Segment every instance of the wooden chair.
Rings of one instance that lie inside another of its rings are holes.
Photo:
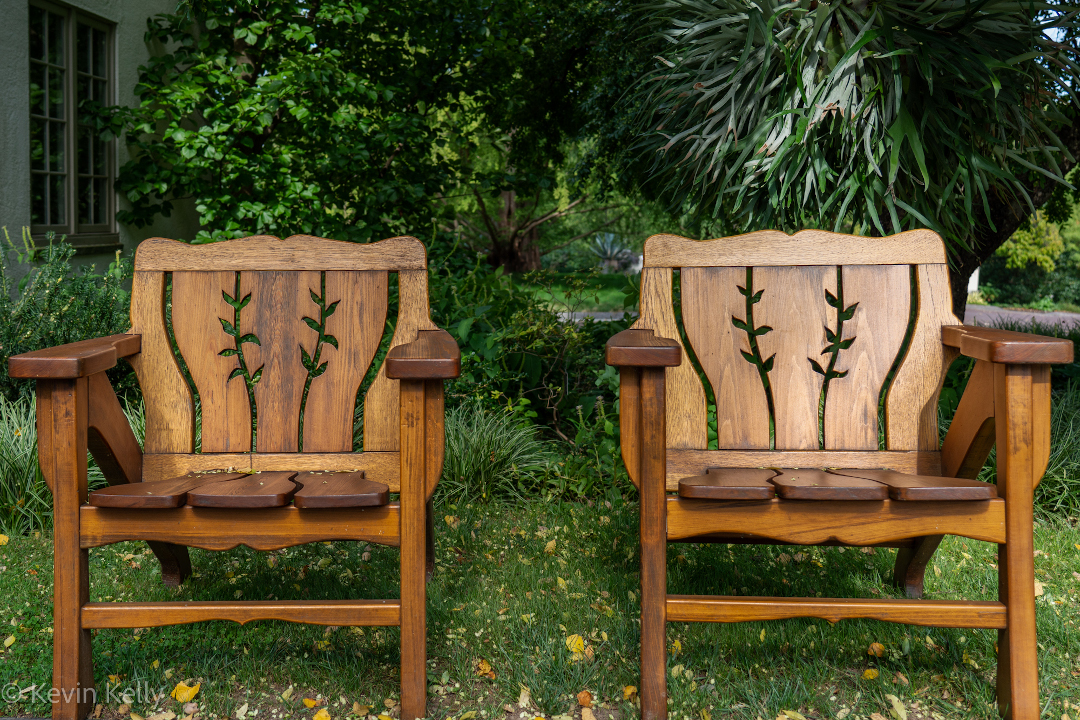
[[[1005,718],[1027,720],[1039,717],[1032,534],[1033,492],[1049,461],[1050,364],[1072,361],[1072,342],[963,325],[953,316],[944,245],[935,233],[922,230],[877,239],[806,230],[791,236],[772,230],[703,243],[669,235],[652,236],[645,244],[639,320],[607,343],[607,363],[621,368],[621,453],[641,496],[641,709],[647,720],[666,717],[665,634],[666,622],[732,622],[800,617],[869,618],[920,625],[999,629],[998,701]],[[895,578],[913,599],[922,593],[922,570],[945,533],[999,544],[999,602],[690,596],[667,594],[665,557],[668,541],[898,547]],[[959,353],[977,361],[944,443],[938,443],[937,402],[945,371]],[[718,450],[708,450],[706,396],[699,376],[685,355],[692,351],[715,396]],[[996,440],[998,471],[997,486],[973,481]],[[688,346],[683,345],[673,306],[673,273],[680,270],[681,314]]]
[[[275,619],[325,625],[401,626],[402,718],[426,717],[426,570],[430,556],[430,502],[443,462],[443,380],[458,375],[461,357],[453,339],[429,320],[425,248],[416,238],[400,237],[365,245],[301,236],[281,239],[259,236],[198,247],[160,238],[144,241],[136,252],[130,332],[11,357],[11,376],[37,379],[40,464],[54,497],[54,719],[83,719],[95,700],[90,629],[164,626],[207,620]],[[242,544],[265,551],[323,540],[357,540],[401,547],[401,600],[89,603],[88,549],[128,540],[146,540],[160,561],[164,583],[178,586],[190,572],[187,546],[221,551]],[[353,453],[353,419],[357,393],[382,338],[386,321],[389,273],[397,273],[400,301],[390,352],[364,398],[364,453]],[[122,356],[136,369],[146,408],[145,444],[141,451],[104,372]],[[111,486],[87,495],[87,449],[94,455]],[[196,450],[196,398],[201,407],[201,449]]]

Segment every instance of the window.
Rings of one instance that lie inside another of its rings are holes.
[[[88,103],[113,103],[112,32],[108,25],[70,9],[48,4],[34,4],[29,7],[30,83],[31,230],[38,237],[49,231],[67,235],[75,246],[95,247],[118,244],[113,218],[115,214],[113,146],[111,142],[102,141],[84,121]]]

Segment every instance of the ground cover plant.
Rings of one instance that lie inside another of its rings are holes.
[[[437,508],[437,569],[428,591],[430,712],[434,718],[586,718],[577,695],[587,690],[596,719],[635,717],[638,648],[637,509],[634,501],[591,504],[532,500],[509,507],[496,503],[440,504]],[[932,629],[873,622],[801,620],[737,625],[672,625],[668,632],[672,718],[792,718],[785,710],[810,718],[890,716],[893,695],[912,719],[993,718],[994,632]],[[221,622],[167,628],[98,631],[94,639],[96,683],[113,694],[102,702],[101,718],[151,717],[167,711],[199,718],[289,718],[395,716],[398,682],[398,631],[393,628],[326,628],[265,621],[242,626]],[[143,544],[127,543],[90,551],[92,600],[281,599],[393,596],[396,550],[336,541],[261,554],[242,548],[220,554],[193,551],[196,575],[178,591],[160,585],[155,560]],[[671,592],[895,596],[888,584],[893,550],[675,545],[669,546]],[[11,537],[0,550],[1,682],[5,692],[4,716],[46,716],[49,707],[26,688],[50,684],[51,545],[47,534]],[[1080,537],[1075,518],[1058,517],[1035,526],[1042,700],[1054,716],[1075,715],[1080,691]],[[927,597],[989,599],[996,597],[996,559],[990,545],[949,537],[927,572]],[[188,709],[168,696],[180,681],[199,689]]]

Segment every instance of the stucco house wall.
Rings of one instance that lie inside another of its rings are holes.
[[[0,0],[0,226],[6,226],[13,239],[17,239],[23,226],[29,226],[31,220],[29,54],[29,0]],[[115,77],[112,90],[114,102],[132,106],[139,104],[134,92],[140,66],[150,57],[151,51],[144,41],[147,19],[157,14],[175,12],[176,0],[72,0],[53,4],[74,8],[113,26],[112,59]],[[192,205],[180,201],[169,219],[159,217],[153,227],[135,228],[116,223],[120,243],[126,255],[131,253],[140,240],[154,236],[192,239],[199,228]],[[115,247],[80,251],[80,263],[95,262],[100,269],[108,264],[117,248]],[[118,168],[129,159],[125,143],[114,140],[112,150]],[[127,200],[118,196],[117,207],[124,207]]]

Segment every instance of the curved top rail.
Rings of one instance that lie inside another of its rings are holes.
[[[395,237],[368,244],[362,244],[304,235],[295,235],[283,240],[273,236],[260,235],[202,245],[194,245],[164,238],[151,238],[144,241],[136,248],[135,271],[216,271],[225,270],[248,271],[393,271],[426,269],[426,250],[418,239],[408,236]]]
[[[659,234],[647,239],[644,248],[644,267],[679,267],[865,265],[945,264],[946,260],[945,246],[940,236],[932,230],[920,229],[907,231],[886,237],[863,237],[817,230],[803,230],[791,235],[775,230],[759,231],[727,238],[699,241],[675,235]]]

